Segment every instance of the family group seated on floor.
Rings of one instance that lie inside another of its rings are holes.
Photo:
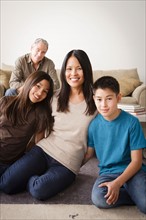
[[[31,52],[17,59],[15,66],[10,78],[10,88],[6,90],[5,94],[0,100],[0,131],[1,135],[0,146],[0,191],[11,195],[22,192],[27,190],[33,198],[40,200],[46,200],[58,194],[71,185],[76,179],[81,167],[87,163],[95,154],[98,160],[99,174],[93,186],[91,197],[93,204],[99,208],[107,209],[123,205],[136,205],[141,212],[146,214],[146,187],[145,183],[146,175],[146,164],[143,163],[142,156],[142,152],[146,147],[146,142],[142,128],[138,119],[124,110],[118,108],[118,104],[122,97],[119,83],[115,77],[111,76],[102,76],[93,82],[93,72],[91,62],[86,52],[80,49],[74,49],[68,52],[64,58],[60,72],[60,80],[56,72],[54,62],[45,56],[48,49],[48,44],[46,40],[40,38],[35,40],[31,47]]]

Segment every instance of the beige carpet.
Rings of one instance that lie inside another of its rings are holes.
[[[111,209],[107,210],[99,209],[92,205],[58,205],[60,204],[54,205],[50,204],[50,205],[31,204],[27,205],[27,204],[23,205],[5,204],[1,204],[0,207],[0,219],[3,220],[73,220],[71,219],[78,220],[146,220],[146,215],[140,213],[138,209],[134,206],[130,206],[130,207],[125,206],[118,208]]]

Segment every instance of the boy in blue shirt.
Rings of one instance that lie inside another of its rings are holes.
[[[122,205],[136,205],[140,211],[146,214],[146,165],[142,164],[142,149],[146,147],[145,137],[144,136],[141,125],[136,117],[118,108],[117,104],[121,99],[119,84],[115,78],[108,76],[104,76],[95,81],[93,86],[94,100],[99,113],[91,122],[88,129],[88,150],[84,161],[86,161],[93,155],[94,149],[99,162],[99,175],[92,189],[92,202],[99,208],[110,208]]]

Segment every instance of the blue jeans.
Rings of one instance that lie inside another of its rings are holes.
[[[0,190],[8,194],[12,194],[20,192],[27,189],[33,197],[40,200],[44,200],[50,197],[55,195],[60,192],[71,184],[75,179],[76,175],[64,166],[48,155],[38,146],[35,146],[21,158],[7,168],[0,178]]]
[[[17,90],[15,89],[10,89],[10,88],[6,90],[5,95],[6,96],[13,96],[18,95]]]
[[[106,202],[106,198],[104,198],[104,197],[107,192],[107,187],[98,187],[98,185],[104,182],[109,182],[114,180],[121,174],[104,174],[100,176],[97,179],[93,187],[92,192],[92,196],[91,194],[93,204],[99,208],[110,208],[117,207],[123,205],[136,205],[140,211],[146,214],[146,173],[143,171],[141,170],[138,172],[120,188],[119,198],[118,199],[116,203],[112,205],[108,205]]]
[[[0,163],[0,178],[1,176],[6,170],[7,169],[11,166],[8,164],[6,164]]]

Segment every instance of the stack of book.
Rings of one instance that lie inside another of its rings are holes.
[[[142,115],[146,114],[146,109],[143,107],[137,104],[118,104],[118,108],[128,112],[136,116],[141,115]]]

